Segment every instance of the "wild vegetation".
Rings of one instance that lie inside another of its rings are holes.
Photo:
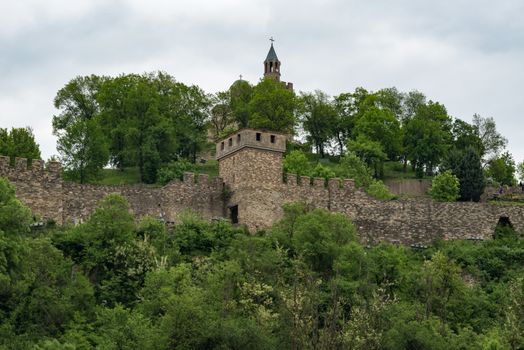
[[[87,221],[75,227],[32,226],[32,213],[15,198],[13,186],[0,178],[0,348],[5,349],[392,349],[521,349],[524,345],[524,241],[521,234],[506,226],[499,227],[490,241],[465,241],[437,242],[426,249],[385,244],[367,246],[360,243],[354,225],[344,216],[321,210],[311,210],[300,204],[286,205],[284,218],[270,230],[252,235],[223,221],[205,222],[189,212],[181,216],[176,226],[168,228],[158,219],[146,218],[137,223],[129,213],[126,201],[117,195],[108,196]]]

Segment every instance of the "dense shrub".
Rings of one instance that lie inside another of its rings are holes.
[[[448,170],[436,176],[435,177],[432,182],[432,185],[429,192],[432,198],[437,201],[444,202],[451,202],[456,201],[459,197],[459,180],[452,172]]]
[[[167,164],[161,168],[158,172],[158,183],[164,185],[175,179],[182,179],[184,172],[191,172],[195,171],[195,165],[192,163],[184,159],[179,159],[181,160],[172,161]]]
[[[390,200],[395,198],[395,196],[383,182],[379,180],[373,180],[365,191],[371,196],[377,199],[384,200]]]

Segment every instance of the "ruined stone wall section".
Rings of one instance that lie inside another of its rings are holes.
[[[10,157],[0,156],[0,176],[8,179],[16,188],[16,194],[19,199],[31,208],[36,218],[43,220],[53,220],[59,224],[62,224],[62,190],[61,167],[58,162],[50,162],[45,170],[43,160],[32,160],[31,165],[27,158],[15,158],[15,165],[10,166]]]

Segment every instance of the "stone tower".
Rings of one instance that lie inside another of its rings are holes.
[[[216,147],[216,157],[219,163],[219,175],[223,180],[228,192],[226,203],[229,217],[232,223],[239,224],[246,224],[250,230],[267,227],[267,222],[281,206],[280,200],[272,197],[278,194],[282,185],[283,167],[282,157],[286,147],[286,136],[280,133],[251,129],[243,129],[217,142]]]
[[[273,39],[271,39],[271,46],[266,58],[264,62],[264,77],[269,77],[276,80],[276,81],[280,81],[280,68],[281,62],[279,61],[273,46]]]

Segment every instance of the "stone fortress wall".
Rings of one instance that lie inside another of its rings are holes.
[[[208,220],[224,216],[223,200],[223,182],[220,178],[210,179],[208,175],[201,174],[196,176],[191,173],[185,173],[183,181],[175,180],[162,187],[155,187],[143,185],[106,186],[98,185],[73,183],[62,180],[60,174],[61,168],[58,162],[50,162],[47,169],[43,169],[43,162],[39,160],[33,160],[31,165],[28,169],[28,160],[24,158],[16,158],[14,167],[10,166],[8,157],[0,156],[0,176],[6,178],[15,185],[17,197],[32,209],[35,216],[43,220],[52,220],[60,224],[75,224],[83,221],[96,209],[98,202],[108,195],[114,193],[121,194],[128,200],[132,213],[138,217],[147,216],[162,217],[167,221],[176,221],[177,216],[182,212],[188,209],[195,211]]]
[[[524,225],[524,206],[496,205],[485,203],[440,203],[425,199],[408,199],[385,201],[373,199],[361,190],[356,188],[352,180],[331,179],[327,182],[320,178],[298,177],[292,174],[282,177],[282,156],[285,149],[286,135],[250,129],[245,129],[217,143],[220,178],[211,179],[206,175],[196,175],[186,172],[182,181],[176,180],[162,187],[153,187],[144,185],[106,186],[64,182],[60,176],[60,163],[50,162],[45,170],[42,161],[33,160],[29,168],[27,159],[17,158],[13,167],[9,163],[9,158],[0,156],[0,176],[8,178],[16,187],[18,197],[31,208],[36,216],[45,220],[50,218],[60,224],[74,224],[85,220],[95,209],[99,201],[109,194],[116,193],[123,195],[130,203],[131,210],[137,217],[150,216],[161,217],[168,221],[176,221],[179,214],[189,209],[199,213],[204,219],[228,218],[254,231],[271,227],[283,215],[282,204],[302,201],[312,208],[321,208],[344,214],[354,222],[363,241],[370,244],[382,241],[406,244],[427,244],[436,239],[490,239],[500,218],[508,218],[516,229],[521,230]]]
[[[376,243],[382,241],[407,244],[426,244],[436,239],[490,239],[500,218],[508,218],[517,230],[522,230],[524,223],[524,206],[465,202],[441,203],[419,198],[384,201],[374,199],[361,190],[356,188],[352,180],[331,179],[327,182],[321,178],[298,177],[292,174],[287,174],[285,182],[282,177],[282,158],[285,147],[286,135],[258,130],[244,129],[217,142],[217,157],[219,161],[220,175],[231,191],[231,196],[225,205],[232,216],[231,208],[236,208],[238,223],[246,225],[251,231],[266,229],[283,216],[282,204],[302,201],[312,208],[321,208],[345,214],[355,223],[363,242]]]

